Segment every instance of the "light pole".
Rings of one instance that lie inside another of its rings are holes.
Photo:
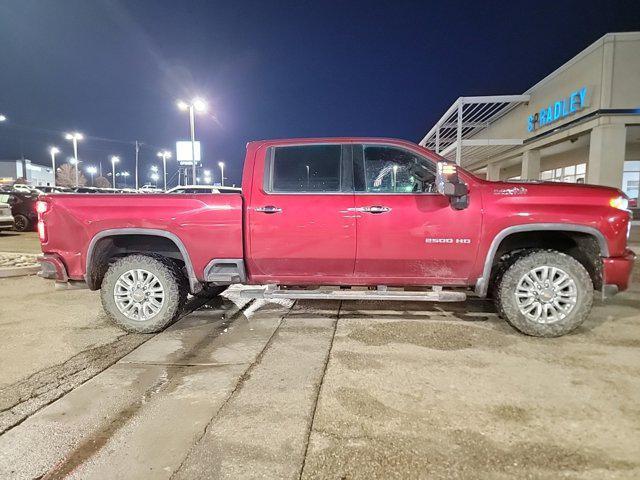
[[[221,186],[224,186],[224,166],[225,166],[224,162],[220,161],[218,164],[220,168],[221,172]]]
[[[310,169],[309,165],[305,165],[306,169],[307,185],[307,190],[309,189],[310,181]]]
[[[119,156],[112,155],[110,159],[112,164],[112,178],[113,182],[112,187],[116,189],[116,181],[115,164],[119,162],[120,160]]]
[[[192,179],[194,186],[196,183],[196,167],[195,144],[195,113],[204,113],[207,109],[207,104],[202,98],[195,98],[189,103],[185,102],[181,100],[177,102],[178,108],[181,110],[189,112],[192,156],[192,164],[193,170],[192,175]]]
[[[55,157],[60,151],[57,147],[53,146],[49,148],[49,151],[51,156],[53,173],[54,175],[53,184],[54,188],[56,185],[56,168]]]
[[[130,174],[130,173],[126,171],[121,173],[122,177],[124,177],[124,184],[125,182],[124,188],[127,188],[127,179]]]
[[[78,170],[79,164],[77,142],[83,139],[83,135],[78,132],[69,133],[65,134],[65,139],[71,141],[73,145],[75,164],[76,168],[75,177],[75,186],[78,187]]]
[[[91,186],[94,186],[94,176],[96,172],[97,174],[97,168],[94,166],[88,166],[86,170],[91,176]]]
[[[159,178],[159,175],[155,172],[151,174],[150,177],[154,182],[154,185],[157,189],[157,182]]]
[[[164,189],[165,192],[167,189],[167,177],[166,160],[172,156],[170,151],[166,150],[162,150],[157,153],[158,157],[162,158],[163,164]]]

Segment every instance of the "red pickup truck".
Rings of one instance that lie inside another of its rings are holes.
[[[589,313],[595,290],[605,297],[627,288],[635,255],[627,247],[630,218],[625,195],[614,188],[572,184],[491,182],[480,179],[426,149],[407,141],[376,138],[324,138],[249,142],[243,172],[242,193],[216,194],[93,195],[59,194],[44,195],[38,205],[38,229],[43,251],[41,276],[61,282],[83,282],[92,290],[100,289],[103,306],[116,323],[132,332],[158,332],[177,318],[188,295],[204,290],[214,295],[235,283],[264,286],[247,290],[245,294],[256,297],[433,301],[463,301],[468,294],[494,298],[499,312],[513,327],[530,336],[560,336],[578,327]]]

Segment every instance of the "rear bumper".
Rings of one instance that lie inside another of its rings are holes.
[[[613,257],[603,258],[603,290],[606,296],[610,296],[615,293],[626,290],[630,284],[631,273],[636,256],[634,252],[627,249],[623,255],[618,257]],[[611,293],[606,294],[607,290]]]
[[[67,282],[69,279],[65,265],[57,255],[53,254],[45,254],[38,258],[41,265],[41,269],[38,275],[43,278],[55,280],[59,282]]]

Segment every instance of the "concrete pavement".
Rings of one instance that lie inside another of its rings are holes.
[[[605,304],[597,303],[589,320],[573,334],[557,339],[540,339],[522,336],[497,317],[489,301],[473,300],[463,304],[440,304],[356,302],[245,303],[233,287],[224,301],[205,304],[159,335],[146,337],[139,347],[57,400],[33,413],[0,436],[0,478],[292,478],[555,478],[620,479],[640,477],[639,409],[640,393],[640,287],[637,269],[631,290]],[[92,295],[86,290],[60,293]]]

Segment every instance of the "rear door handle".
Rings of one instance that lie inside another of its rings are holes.
[[[272,205],[269,205],[261,207],[256,207],[254,211],[268,214],[281,213],[282,209],[278,207]]]
[[[375,206],[363,207],[361,211],[368,213],[377,214],[385,213],[391,211],[391,208],[386,206],[374,205]]]

